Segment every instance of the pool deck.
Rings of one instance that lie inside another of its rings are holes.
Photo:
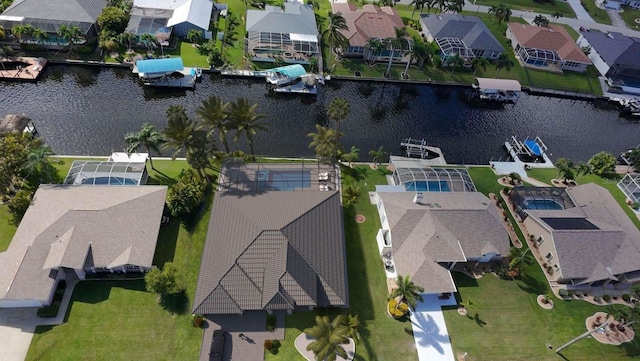
[[[47,60],[43,58],[23,57],[18,57],[14,58],[4,58],[0,59],[0,62],[23,62],[29,65],[13,70],[6,70],[0,66],[0,79],[9,80],[28,80],[33,81],[38,79],[42,72],[47,62]]]

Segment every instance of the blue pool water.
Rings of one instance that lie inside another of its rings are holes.
[[[449,192],[451,191],[447,182],[445,181],[412,181],[404,183],[406,191],[418,191],[439,192]]]
[[[105,185],[134,185],[132,186],[138,185],[137,181],[129,178],[117,177],[97,177],[95,178],[88,178],[82,181],[82,184]]]
[[[525,209],[534,209],[555,210],[559,210],[564,208],[561,205],[556,202],[552,200],[525,200],[523,204]]]
[[[261,181],[259,178],[259,187],[283,191],[290,191],[303,188],[310,188],[311,184],[310,170],[295,171],[287,170],[285,171],[269,169],[268,172],[268,180]]]

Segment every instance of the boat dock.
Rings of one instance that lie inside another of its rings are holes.
[[[414,139],[410,137],[400,143],[403,154],[392,158],[399,160],[410,158],[411,159],[420,159],[424,165],[445,165],[447,164],[441,149],[440,148],[428,145],[425,139]]]
[[[300,81],[300,82],[293,84],[279,87],[275,87],[271,88],[272,91],[278,93],[295,93],[302,94],[317,95],[317,85],[307,86],[304,82]]]
[[[183,63],[181,58],[164,58],[160,59],[138,60],[131,71],[143,80],[144,85],[158,87],[195,88],[196,79],[201,76],[202,72],[199,68],[184,67]]]
[[[219,74],[226,76],[245,77],[266,78],[267,74],[268,76],[268,71],[258,71],[238,69],[222,69]]]
[[[143,84],[147,86],[160,87],[186,88],[195,88],[196,78],[190,76],[186,76],[182,78],[170,78],[170,77],[150,79],[145,79]]]
[[[11,80],[19,80],[34,81],[38,79],[47,63],[47,60],[43,58],[25,57],[18,57],[14,58],[4,58],[0,59],[1,66],[0,67],[0,79]]]

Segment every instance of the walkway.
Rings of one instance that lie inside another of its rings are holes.
[[[416,310],[411,312],[411,323],[419,361],[455,361],[455,359],[441,306],[452,306],[458,304],[453,296],[445,300],[438,299],[437,295],[431,294],[423,294],[424,302],[418,302]]]
[[[576,16],[578,20],[587,21],[594,23],[596,23],[591,17],[587,11],[586,11],[582,5],[580,0],[567,0],[568,4],[569,4],[576,15]]]

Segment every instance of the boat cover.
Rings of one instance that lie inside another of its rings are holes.
[[[476,78],[476,82],[474,85],[478,88],[485,90],[485,89],[509,91],[521,91],[521,85],[517,80],[503,79],[480,78]]]
[[[525,140],[524,143],[526,146],[531,152],[533,154],[536,156],[541,156],[542,154],[542,150],[535,140]]]
[[[183,62],[181,58],[175,57],[177,58],[154,59],[146,60],[138,60],[136,64],[139,73],[149,74],[158,73],[164,73],[183,70],[184,68]]]
[[[302,65],[298,64],[293,64],[295,65],[290,65],[271,69],[267,70],[267,71],[280,73],[287,77],[293,78],[297,78],[307,73],[306,72],[306,71]]]

